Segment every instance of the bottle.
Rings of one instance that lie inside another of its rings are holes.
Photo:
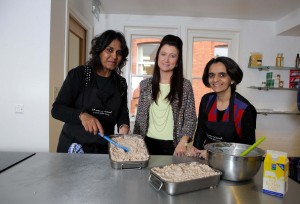
[[[275,66],[277,67],[281,67],[281,54],[279,53],[277,53]]]
[[[299,54],[297,54],[296,59],[295,68],[300,68],[300,59]]]
[[[284,65],[284,60],[283,53],[280,53],[280,67],[283,67]]]

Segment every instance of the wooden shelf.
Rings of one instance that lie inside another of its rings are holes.
[[[251,86],[247,88],[249,88],[254,89],[267,91],[272,90],[284,90],[297,91],[297,88],[284,88],[270,87],[261,87],[255,86]]]
[[[266,116],[270,114],[275,114],[290,115],[300,115],[300,111],[283,111],[267,110],[261,110],[257,109],[257,114],[259,114],[266,115]]]

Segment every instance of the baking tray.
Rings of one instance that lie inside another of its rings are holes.
[[[221,171],[212,168],[214,171],[220,173],[217,175],[211,176],[209,177],[201,178],[190,180],[177,182],[173,182],[167,181],[162,178],[151,170],[153,169],[151,167],[149,179],[148,180],[151,186],[157,190],[157,191],[164,190],[167,194],[171,195],[175,195],[194,191],[207,188],[213,188],[217,186],[220,180],[222,173]],[[189,162],[185,164],[188,164],[192,162]],[[159,166],[160,168],[165,166]],[[197,163],[201,164],[202,163],[196,162]]]
[[[121,162],[112,160],[111,155],[110,149],[111,145],[109,142],[109,155],[111,166],[112,168],[117,169],[141,169],[147,167],[149,162],[150,157],[146,144],[144,143],[146,150],[149,156],[147,160],[141,161],[123,161]],[[110,135],[109,137],[112,139],[116,137],[126,137],[124,136],[137,137],[143,139],[143,141],[144,141],[143,137],[141,135],[133,134],[127,134],[129,135],[123,134],[118,134],[116,135]]]

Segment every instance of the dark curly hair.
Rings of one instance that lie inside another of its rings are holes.
[[[119,32],[112,30],[108,30],[99,35],[95,36],[91,42],[91,49],[89,53],[91,57],[87,63],[88,66],[90,66],[95,69],[101,69],[103,68],[100,60],[99,54],[114,40],[116,39],[121,42],[122,58],[120,62],[117,66],[115,70],[119,75],[121,73],[121,69],[126,65],[127,57],[129,53],[129,49],[128,49],[124,35],[120,32]]]
[[[236,85],[240,83],[242,80],[243,76],[243,72],[239,66],[235,61],[228,57],[218,57],[216,58],[212,58],[206,65],[203,74],[202,80],[205,86],[210,88],[210,85],[208,81],[209,75],[209,68],[210,68],[212,64],[219,63],[219,62],[225,65],[226,71],[230,77],[234,82],[235,83],[231,84],[231,90],[233,93],[236,89]]]
[[[163,38],[157,51],[156,55],[154,68],[152,82],[152,97],[155,102],[157,102],[158,96],[160,91],[159,87],[160,77],[160,70],[158,64],[158,58],[161,48],[165,45],[175,46],[178,51],[178,60],[176,66],[173,71],[173,74],[171,79],[170,88],[170,92],[166,97],[170,102],[174,101],[177,96],[179,100],[179,106],[180,108],[182,104],[183,88],[183,70],[182,49],[182,44],[183,46],[182,40],[177,36],[171,35],[167,35],[163,37]]]

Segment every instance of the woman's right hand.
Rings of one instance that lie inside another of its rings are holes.
[[[203,158],[206,160],[207,160],[207,150],[200,150],[195,147],[192,144],[190,147],[189,145],[186,152],[186,156],[194,157],[198,157]]]
[[[104,135],[104,130],[101,124],[98,119],[91,115],[87,113],[84,112],[80,114],[79,117],[83,126],[84,126],[85,130],[86,131],[91,133],[95,135],[96,135],[99,131],[101,135]]]

